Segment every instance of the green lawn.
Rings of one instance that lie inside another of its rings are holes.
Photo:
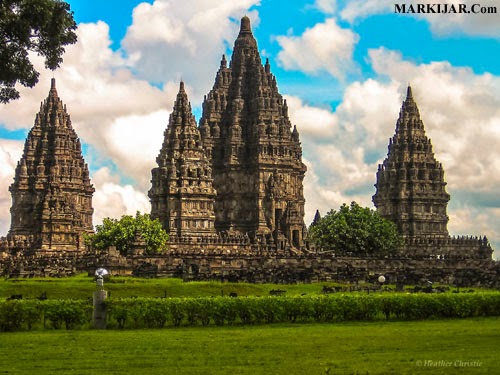
[[[179,279],[168,278],[162,279],[144,279],[132,277],[113,277],[105,283],[105,289],[109,291],[112,298],[137,297],[164,297],[166,292],[168,297],[198,297],[228,295],[235,292],[240,296],[258,295],[267,296],[272,289],[285,289],[287,295],[293,295],[321,293],[323,285],[340,285],[333,283],[323,283],[284,285],[266,284],[234,283],[221,283],[216,281],[198,282],[184,282]],[[95,286],[94,278],[86,275],[80,275],[75,277],[63,278],[10,279],[0,281],[0,300],[15,294],[22,294],[24,298],[35,298],[46,292],[48,299],[85,299],[92,296]]]
[[[500,317],[476,319],[406,322],[390,322],[253,326],[241,327],[209,327],[122,331],[54,331],[7,333],[0,334],[0,373],[19,374],[273,374],[499,374]]]

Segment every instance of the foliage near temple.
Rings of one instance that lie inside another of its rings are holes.
[[[383,218],[375,211],[371,209],[359,206],[356,202],[352,202],[349,207],[344,203],[338,211],[332,210],[323,217],[316,221],[309,229],[309,237],[314,244],[323,251],[331,251],[340,256],[377,256],[381,257],[396,253],[402,244],[402,239],[395,224],[391,221]]]
[[[144,242],[146,254],[155,254],[163,252],[167,247],[168,234],[163,229],[160,223],[157,219],[152,220],[149,214],[142,214],[137,212],[135,217],[128,215],[124,215],[119,219],[105,218],[102,224],[96,226],[96,232],[86,238],[86,242],[95,249],[106,249],[113,245],[123,255],[127,255],[134,246],[141,245],[136,242]]]

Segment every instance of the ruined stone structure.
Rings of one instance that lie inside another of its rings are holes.
[[[390,139],[387,158],[379,166],[377,174],[376,191],[373,200],[378,212],[384,217],[396,223],[405,240],[405,251],[413,257],[450,257],[491,259],[492,250],[486,238],[468,237],[450,238],[447,227],[448,220],[447,207],[450,196],[446,191],[442,164],[437,161],[434,155],[430,139],[426,136],[423,122],[409,85],[397,122],[394,136]]]
[[[301,161],[302,153],[298,130],[289,121],[287,104],[278,91],[276,80],[270,71],[269,61],[262,65],[256,42],[251,30],[250,20],[243,16],[239,35],[235,42],[232,58],[228,68],[224,55],[213,88],[205,98],[203,105],[203,113],[200,123],[201,142],[189,107],[182,104],[187,100],[183,94],[179,93],[158,161],[158,168],[153,169],[153,186],[150,192],[152,207],[152,217],[159,218],[170,233],[185,234],[203,234],[212,230],[211,206],[214,201],[215,229],[219,232],[227,232],[233,236],[245,235],[256,241],[274,245],[277,250],[303,248],[305,237],[303,183],[306,167]],[[170,177],[168,170],[169,166],[188,179],[197,180],[202,172],[205,192],[201,193],[189,186],[187,180],[175,181]],[[191,157],[185,155],[191,144],[196,150]],[[204,147],[209,166],[200,154],[200,147]],[[212,169],[214,193],[208,173]],[[197,225],[190,227],[188,221]],[[184,165],[185,171],[178,171]]]
[[[214,201],[216,193],[212,185],[212,171],[211,164],[205,154],[200,136],[183,83],[181,82],[180,89],[169,120],[169,124],[164,134],[165,138],[157,160],[158,167],[152,169],[152,187],[148,194],[151,201],[151,218],[158,218],[164,227],[171,236],[198,236],[215,235]]]
[[[374,203],[383,216],[396,222],[405,239],[403,250],[388,257],[338,257],[331,251],[321,252],[305,242],[303,179],[307,169],[301,160],[301,146],[297,129],[291,125],[286,104],[279,92],[268,61],[262,65],[248,17],[243,17],[230,64],[223,57],[213,87],[204,100],[202,118],[197,126],[182,82],[152,175],[150,194],[152,217],[159,219],[170,235],[167,253],[145,256],[145,242],[138,231],[128,254],[121,254],[113,248],[102,250],[84,248],[83,235],[92,231],[92,187],[79,142],[65,108],[58,97],[53,80],[48,99],[44,102],[26,141],[23,155],[16,169],[15,180],[10,189],[12,194],[12,226],[6,239],[0,239],[0,275],[24,277],[72,275],[79,272],[92,272],[99,267],[105,267],[115,274],[154,277],[177,277],[187,280],[215,280],[286,283],[338,280],[352,282],[375,281],[380,274],[385,275],[387,282],[412,284],[424,279],[461,286],[477,286],[500,287],[500,263],[491,260],[492,250],[486,237],[449,237],[447,228],[448,218],[446,211],[450,197],[446,190],[442,165],[435,158],[410,88],[407,93],[385,161],[379,166]],[[313,224],[321,219],[317,211]]]
[[[70,117],[57,92],[54,79],[52,79],[50,91],[47,99],[42,103],[34,124],[26,139],[23,154],[16,168],[14,182],[9,188],[12,196],[11,219],[11,227],[7,237],[9,248],[15,252],[42,252],[81,251],[85,249],[83,235],[93,232],[92,215],[92,197],[94,189],[90,181],[88,168],[83,158],[79,139],[71,124]]]

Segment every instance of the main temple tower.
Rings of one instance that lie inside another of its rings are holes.
[[[446,191],[445,186],[443,166],[435,159],[430,139],[426,136],[423,122],[420,118],[419,111],[412,95],[412,88],[408,86],[406,99],[403,103],[396,125],[395,135],[390,139],[387,158],[379,166],[377,174],[376,193],[373,197],[374,204],[381,215],[395,222],[402,234],[406,237],[417,237],[448,238],[447,222],[448,224],[447,207],[450,196]]]
[[[276,79],[270,70],[269,61],[262,63],[248,17],[242,17],[239,35],[235,42],[231,61],[229,67],[223,55],[213,88],[205,98],[203,105],[203,113],[200,123],[200,131],[205,149],[213,164],[214,187],[218,193],[215,203],[216,228],[220,231],[239,232],[273,241],[279,249],[289,246],[296,248],[302,247],[305,235],[303,183],[306,167],[301,161],[302,151],[297,129],[290,124],[287,104],[278,91]]]
[[[23,154],[17,165],[14,181],[9,190],[12,196],[11,225],[7,238],[10,248],[16,251],[36,252],[81,251],[85,250],[84,235],[93,233],[92,214],[93,216],[92,199],[94,189],[90,181],[88,167],[83,158],[80,141],[72,126],[69,114],[58,96],[54,78],[47,99],[41,104],[40,111],[36,116],[34,125],[30,131],[25,142]]]

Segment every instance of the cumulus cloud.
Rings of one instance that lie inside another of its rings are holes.
[[[450,6],[453,5],[457,7],[461,4],[466,4],[467,10],[471,10],[474,4],[481,6],[477,8],[478,14],[466,13],[450,13],[444,14],[422,13],[406,13],[405,16],[426,20],[429,24],[434,34],[439,35],[447,35],[457,33],[476,36],[484,36],[496,38],[500,38],[500,27],[496,13],[488,12],[488,7],[496,7],[498,13],[500,9],[500,0],[488,1],[480,4],[475,0],[463,0],[459,2],[452,0],[444,0],[439,2],[442,8],[446,5]],[[388,0],[353,0],[346,3],[345,7],[340,12],[342,19],[346,20],[352,23],[357,20],[362,19],[378,14],[394,14],[395,10],[395,4],[404,5],[408,7],[412,4],[415,8],[418,4],[431,5],[437,2],[433,0],[421,0],[417,2],[411,2]],[[486,8],[482,14],[481,7]]]
[[[336,12],[337,8],[337,1],[335,0],[316,0],[315,4],[314,4],[317,9],[327,14],[333,14]]]
[[[500,182],[500,153],[497,148],[500,143],[500,77],[486,73],[477,76],[470,68],[455,67],[447,62],[439,62],[417,65],[404,61],[401,55],[383,48],[369,51],[370,60],[374,69],[380,76],[391,77],[392,82],[406,82],[410,81],[428,134],[432,140],[437,157],[444,165],[450,188],[471,191],[488,192],[495,191]]]
[[[382,48],[369,51],[369,61],[377,76],[362,82],[354,82],[346,87],[342,100],[334,112],[304,104],[299,98],[287,98],[291,120],[296,124],[299,130],[308,167],[305,183],[307,222],[311,220],[317,208],[323,213],[353,200],[371,207],[371,196],[375,191],[374,187],[377,165],[386,157],[388,140],[394,134],[395,124],[409,81],[428,135],[432,141],[437,160],[444,165],[447,188],[452,197],[448,209],[450,216],[449,231],[453,234],[487,235],[497,248],[500,243],[498,228],[500,224],[498,185],[500,181],[500,78],[487,73],[478,75],[468,68],[455,67],[446,62],[434,62],[427,64],[417,64],[404,60],[401,54]]]
[[[138,211],[145,213],[149,213],[151,209],[149,199],[144,191],[138,190],[130,184],[122,185],[118,176],[112,174],[108,168],[105,167],[98,170],[92,177],[92,181],[96,190],[93,197],[94,217],[94,224],[100,224],[105,217],[119,218],[123,215],[133,215]]]
[[[246,14],[252,21],[254,28],[258,23],[258,13],[249,9],[253,6],[260,4],[260,0],[222,0],[215,2],[208,0],[187,0],[183,1],[165,0],[155,0],[153,4],[143,3],[135,8],[133,14],[133,21],[122,43],[123,48],[133,62],[137,73],[142,77],[150,81],[159,83],[183,80],[195,88],[192,93],[192,100],[199,102],[212,86],[221,57],[232,44],[239,30],[239,22],[241,15]],[[189,68],[185,67],[188,61]]]
[[[312,141],[319,141],[325,137],[330,139],[335,133],[338,126],[337,118],[333,114],[331,108],[321,108],[305,104],[300,98],[288,95],[284,95],[289,109],[289,115],[293,122],[300,125],[300,132],[303,139],[306,138]]]
[[[355,82],[346,88],[343,99],[335,111],[306,104],[299,98],[286,96],[289,107],[289,114],[292,122],[297,125],[301,138],[304,154],[308,167],[305,184],[307,220],[311,219],[317,209],[324,213],[345,203],[349,203],[353,200],[365,206],[372,206],[371,198],[378,162],[387,146],[388,139],[393,133],[399,107],[399,92],[403,89],[399,83],[381,83],[372,79],[362,82]]]
[[[355,71],[353,59],[352,59],[354,47],[359,39],[359,35],[348,29],[341,28],[334,18],[329,18],[323,23],[318,23],[314,27],[306,29],[302,35],[298,36],[278,36],[277,41],[282,49],[278,54],[277,58],[279,63],[287,70],[300,70],[312,74],[318,74],[321,72],[326,72],[339,79],[344,79],[348,73]]]
[[[75,130],[89,150],[86,159],[98,171],[91,176],[96,189],[94,197],[94,223],[98,224],[106,216],[118,217],[125,213],[134,213],[137,209],[149,213],[149,201],[146,194],[150,184],[150,174],[163,140],[163,133],[168,123],[168,116],[176,96],[181,78],[186,81],[186,88],[191,99],[200,100],[213,81],[221,55],[237,35],[241,14],[247,14],[252,20],[255,27],[258,23],[258,13],[248,9],[259,4],[259,0],[221,1],[215,6],[211,1],[189,1],[182,2],[157,0],[152,4],[142,3],[135,9],[132,23],[123,42],[121,50],[112,51],[108,25],[103,22],[79,24],[77,44],[67,47],[63,65],[55,74],[59,96],[67,106]],[[53,73],[45,70],[42,59],[34,55],[32,59],[40,73],[40,82],[34,89],[20,88],[21,99],[0,107],[1,125],[10,130],[31,128],[41,101],[47,97]],[[21,150],[17,154],[4,150],[8,141],[2,140],[2,159],[10,158],[10,163],[4,162],[1,170],[3,187],[0,196],[0,204],[6,208],[0,222],[8,230],[10,199],[8,186],[14,174],[14,168],[21,155]],[[99,167],[110,164],[114,166],[113,170]],[[193,87],[200,90],[197,97]],[[124,181],[132,184],[123,186]]]
[[[10,216],[11,198],[9,192],[9,187],[13,181],[14,173],[17,163],[21,156],[24,142],[10,140],[0,139],[0,235],[6,234],[10,226]]]
[[[119,180],[112,180],[107,185],[104,181],[106,177],[120,179],[120,176],[98,172],[97,190],[93,200],[97,211],[93,221],[98,224],[104,215],[99,210],[110,210],[118,216],[140,208],[142,212],[148,203],[145,193],[149,187],[150,171],[153,166],[163,140],[163,132],[168,123],[168,114],[172,107],[178,88],[178,82],[166,84],[162,89],[153,86],[146,81],[135,77],[127,60],[120,53],[111,51],[108,26],[102,22],[94,24],[80,24],[78,30],[78,43],[67,48],[63,66],[56,72],[57,88],[60,97],[66,105],[76,131],[85,144],[90,145],[91,154],[86,156],[87,162],[93,161],[93,167],[112,162],[127,181],[135,181],[135,186],[120,187]],[[0,107],[0,117],[4,126],[9,129],[31,128],[41,101],[47,97],[52,73],[43,69],[43,61],[34,57],[41,74],[40,83],[31,91],[25,88],[21,88],[21,99]],[[3,162],[2,172],[9,178],[2,178],[2,182],[11,180],[14,174],[14,167],[22,153],[14,154],[5,152],[1,155],[18,156],[9,163]],[[0,203],[10,206],[10,196],[7,185],[2,188]],[[8,216],[8,209],[3,211]]]

